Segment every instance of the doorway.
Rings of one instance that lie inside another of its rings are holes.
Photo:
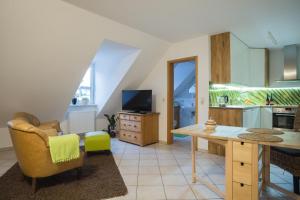
[[[198,59],[197,55],[192,57],[182,58],[181,59],[171,60],[167,62],[167,144],[173,144],[174,140],[174,135],[170,130],[194,124],[198,122]]]

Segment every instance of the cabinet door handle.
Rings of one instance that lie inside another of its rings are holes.
[[[242,165],[240,166],[244,166],[244,163],[243,162],[239,163]]]
[[[241,142],[241,145],[244,145],[244,142]]]
[[[244,184],[242,183],[239,184],[241,185],[239,186],[244,187]]]

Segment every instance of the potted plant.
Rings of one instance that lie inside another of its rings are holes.
[[[116,127],[118,119],[118,117],[113,114],[111,116],[107,114],[104,114],[104,115],[106,118],[109,124],[108,125],[108,130],[107,130],[109,135],[113,138],[116,136]]]

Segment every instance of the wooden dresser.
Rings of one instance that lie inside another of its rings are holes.
[[[119,115],[120,140],[136,144],[142,146],[155,143],[158,142],[158,121],[159,113],[150,113],[142,114],[136,113],[120,112]]]

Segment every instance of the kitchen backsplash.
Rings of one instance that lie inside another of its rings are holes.
[[[217,97],[227,95],[229,99],[228,105],[265,105],[267,96],[272,94],[274,104],[279,105],[300,105],[300,88],[261,88],[241,87],[222,85],[210,85],[209,93],[210,99],[210,106],[217,106],[218,104]]]

